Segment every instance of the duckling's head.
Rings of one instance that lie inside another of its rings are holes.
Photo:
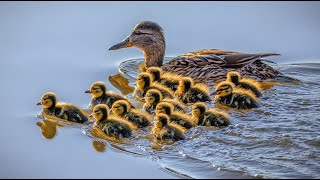
[[[112,106],[112,111],[115,115],[120,116],[124,114],[125,113],[129,112],[131,106],[130,105],[126,100],[119,100],[115,102],[114,102]]]
[[[233,84],[229,82],[224,81],[220,83],[216,86],[215,92],[216,90],[216,96],[219,97],[224,97],[229,95],[232,94],[233,88],[234,90],[234,86]]]
[[[153,81],[159,81],[162,73],[162,69],[158,67],[149,67],[146,72],[150,74],[153,78]]]
[[[86,93],[90,93],[94,96],[92,97],[98,98],[105,94],[106,92],[106,86],[104,82],[99,81],[94,83],[93,83],[90,88],[91,89],[84,92]]]
[[[234,83],[236,85],[238,85],[239,82],[241,77],[240,73],[239,73],[236,71],[231,71],[227,73],[227,81]]]
[[[170,123],[170,119],[168,115],[167,114],[159,113],[161,114],[157,114],[154,120],[154,126],[158,128],[161,128],[169,124]]]
[[[194,84],[194,82],[192,78],[188,77],[184,77],[180,79],[178,90],[180,92],[184,92],[190,89]]]
[[[139,48],[140,49],[144,52],[145,59],[147,67],[149,67],[158,66],[156,67],[162,66],[165,50],[165,42],[164,33],[162,27],[156,23],[151,21],[143,21],[136,25],[135,27],[129,36],[126,38],[121,42],[110,47],[109,50],[117,50],[122,48],[135,47]]]
[[[95,106],[94,106],[92,115],[97,122],[99,122],[103,120],[106,120],[108,118],[109,112],[109,107],[105,104],[99,104]]]
[[[193,104],[192,109],[192,116],[195,117],[199,117],[206,112],[207,107],[206,107],[205,103],[201,102],[196,102],[198,103]]]
[[[48,92],[44,94],[43,94],[40,102],[38,103],[37,104],[37,105],[41,105],[45,108],[48,109],[52,107],[56,107],[55,106],[57,102],[57,98],[56,95],[52,92]]]
[[[147,91],[145,96],[145,100],[148,105],[150,106],[157,103],[163,99],[163,97],[160,91],[156,89],[151,89]]]
[[[171,115],[174,109],[174,107],[171,103],[165,102],[161,102],[157,104],[156,109],[156,114],[165,113],[163,114]]]
[[[136,83],[135,83],[138,89],[141,90],[142,90],[150,86],[150,85],[153,80],[149,73],[143,73],[145,72],[141,73],[137,76],[137,78]]]

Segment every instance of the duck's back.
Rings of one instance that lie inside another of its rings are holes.
[[[56,105],[55,112],[55,116],[59,117],[59,118],[68,120],[69,121],[79,123],[83,123],[88,122],[88,119],[84,114],[81,109],[76,106],[75,106],[71,104],[63,103],[59,103]]]
[[[142,113],[143,112],[139,112],[136,110],[131,110],[130,112],[126,113],[124,117],[130,121],[131,122],[138,126],[139,128],[141,127],[145,127],[151,124],[148,119],[146,114]]]
[[[111,119],[110,119],[102,129],[105,134],[109,136],[117,138],[117,139],[126,138],[130,137],[132,135],[132,131],[130,127],[126,124],[118,122],[119,121],[115,121]]]

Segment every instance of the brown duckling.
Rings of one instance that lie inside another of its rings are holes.
[[[70,104],[59,102],[56,96],[53,92],[48,92],[42,95],[41,101],[36,105],[42,105],[43,107],[43,111],[44,115],[46,115],[61,118],[59,119],[64,119],[72,122],[81,123],[89,123],[88,119],[84,112],[78,107],[72,104]]]
[[[216,90],[216,94],[217,94],[215,98],[216,102],[222,105],[227,106],[232,108],[243,109],[255,108],[259,107],[258,99],[252,91],[240,88],[235,88],[233,84],[229,82],[222,82],[217,85]]]
[[[145,98],[145,102],[143,106],[143,109],[149,113],[153,113],[156,108],[156,105],[160,102],[166,102],[170,103],[174,105],[174,110],[176,111],[180,111],[184,113],[185,113],[184,106],[181,102],[178,101],[173,99],[165,98],[163,99],[162,95],[160,91],[156,89],[149,89],[146,94],[144,100]]]
[[[153,80],[150,74],[148,73],[142,72],[144,73],[140,73],[137,77],[137,80],[135,84],[137,86],[134,92],[134,96],[137,100],[144,101],[143,99],[146,93],[149,89],[155,89],[159,90],[164,98],[173,98],[173,96],[174,92],[169,88],[160,84],[161,83],[154,82],[152,83]]]
[[[160,113],[163,113],[169,115],[171,121],[176,123],[179,125],[183,126],[184,128],[189,129],[195,126],[195,123],[193,119],[187,115],[178,111],[174,111],[174,107],[171,103],[165,102],[161,102],[157,104],[156,109],[156,115]]]
[[[231,70],[236,70],[242,73],[240,75],[252,76],[262,81],[269,80],[280,81],[285,82],[296,81],[294,78],[286,77],[279,71],[268,65],[264,59],[264,57],[281,55],[276,53],[246,53],[217,49],[206,49],[189,52],[172,59],[168,63],[163,63],[165,55],[166,42],[163,28],[155,22],[149,21],[142,21],[134,27],[130,35],[121,42],[110,47],[109,50],[116,50],[131,47],[135,47],[143,51],[144,55],[144,60],[147,68],[152,67],[162,67],[163,72],[171,72],[179,75],[192,77],[197,83],[205,83],[209,85],[216,81],[223,81],[226,77],[227,72]]]
[[[90,105],[91,108],[98,104],[106,104],[109,106],[107,107],[112,107],[112,105],[115,101],[120,100],[124,100],[128,101],[128,102],[133,109],[134,107],[128,100],[114,92],[110,91],[107,91],[105,83],[103,82],[98,81],[98,82],[93,83],[90,88],[90,90],[85,91],[85,93],[89,93],[93,96],[91,100]]]
[[[199,126],[213,126],[217,127],[226,126],[230,124],[230,119],[229,115],[225,112],[212,109],[207,110],[206,104],[202,102],[198,102],[198,103],[193,104],[192,109],[192,116],[195,120]]]
[[[231,82],[236,86],[234,87],[241,88],[251,90],[257,97],[261,97],[261,89],[259,84],[260,83],[255,80],[250,78],[241,78],[241,74],[236,71],[231,71],[227,73],[227,80],[225,81]]]
[[[117,116],[122,117],[126,119],[136,125],[140,128],[148,126],[151,124],[151,121],[146,113],[145,115],[144,113],[137,110],[133,109],[130,108],[130,104],[127,101],[123,100],[117,100],[112,106],[112,112]]]
[[[161,68],[157,67],[150,67],[145,71],[148,73],[153,77],[153,81],[156,82],[157,82],[169,88],[175,92],[178,88],[179,84],[179,79],[180,81],[181,76],[169,72],[163,73]]]
[[[161,140],[174,140],[176,141],[185,139],[184,135],[186,131],[183,127],[182,127],[173,122],[170,122],[170,119],[168,115],[161,113],[156,115],[154,123],[154,128],[152,129],[152,133],[156,139]]]
[[[189,77],[184,77],[182,78],[181,78],[178,89],[175,94],[176,94],[179,99],[184,103],[189,103],[202,102],[211,101],[211,100],[208,87],[204,84],[198,83],[195,85],[193,79]]]
[[[93,116],[96,122],[95,122],[94,126],[102,130],[107,136],[112,137],[118,139],[127,138],[131,136],[132,136],[132,130],[136,129],[136,126],[130,122],[123,118],[114,116],[109,116],[109,109],[107,105],[105,104],[99,104],[95,106],[94,106],[92,115],[89,116]]]

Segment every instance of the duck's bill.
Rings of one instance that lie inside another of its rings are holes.
[[[41,102],[39,102],[35,105],[42,105]]]
[[[127,48],[132,46],[132,43],[130,43],[129,38],[125,38],[123,41],[110,47],[109,50],[116,50],[124,48]]]
[[[83,93],[92,93],[90,92],[92,91],[88,90]]]

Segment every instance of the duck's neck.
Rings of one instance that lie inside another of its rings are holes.
[[[147,68],[148,67],[160,67],[164,64],[163,63],[165,52],[165,43],[162,39],[160,43],[155,43],[150,45],[149,44],[147,48],[143,49],[144,53],[144,56]]]

